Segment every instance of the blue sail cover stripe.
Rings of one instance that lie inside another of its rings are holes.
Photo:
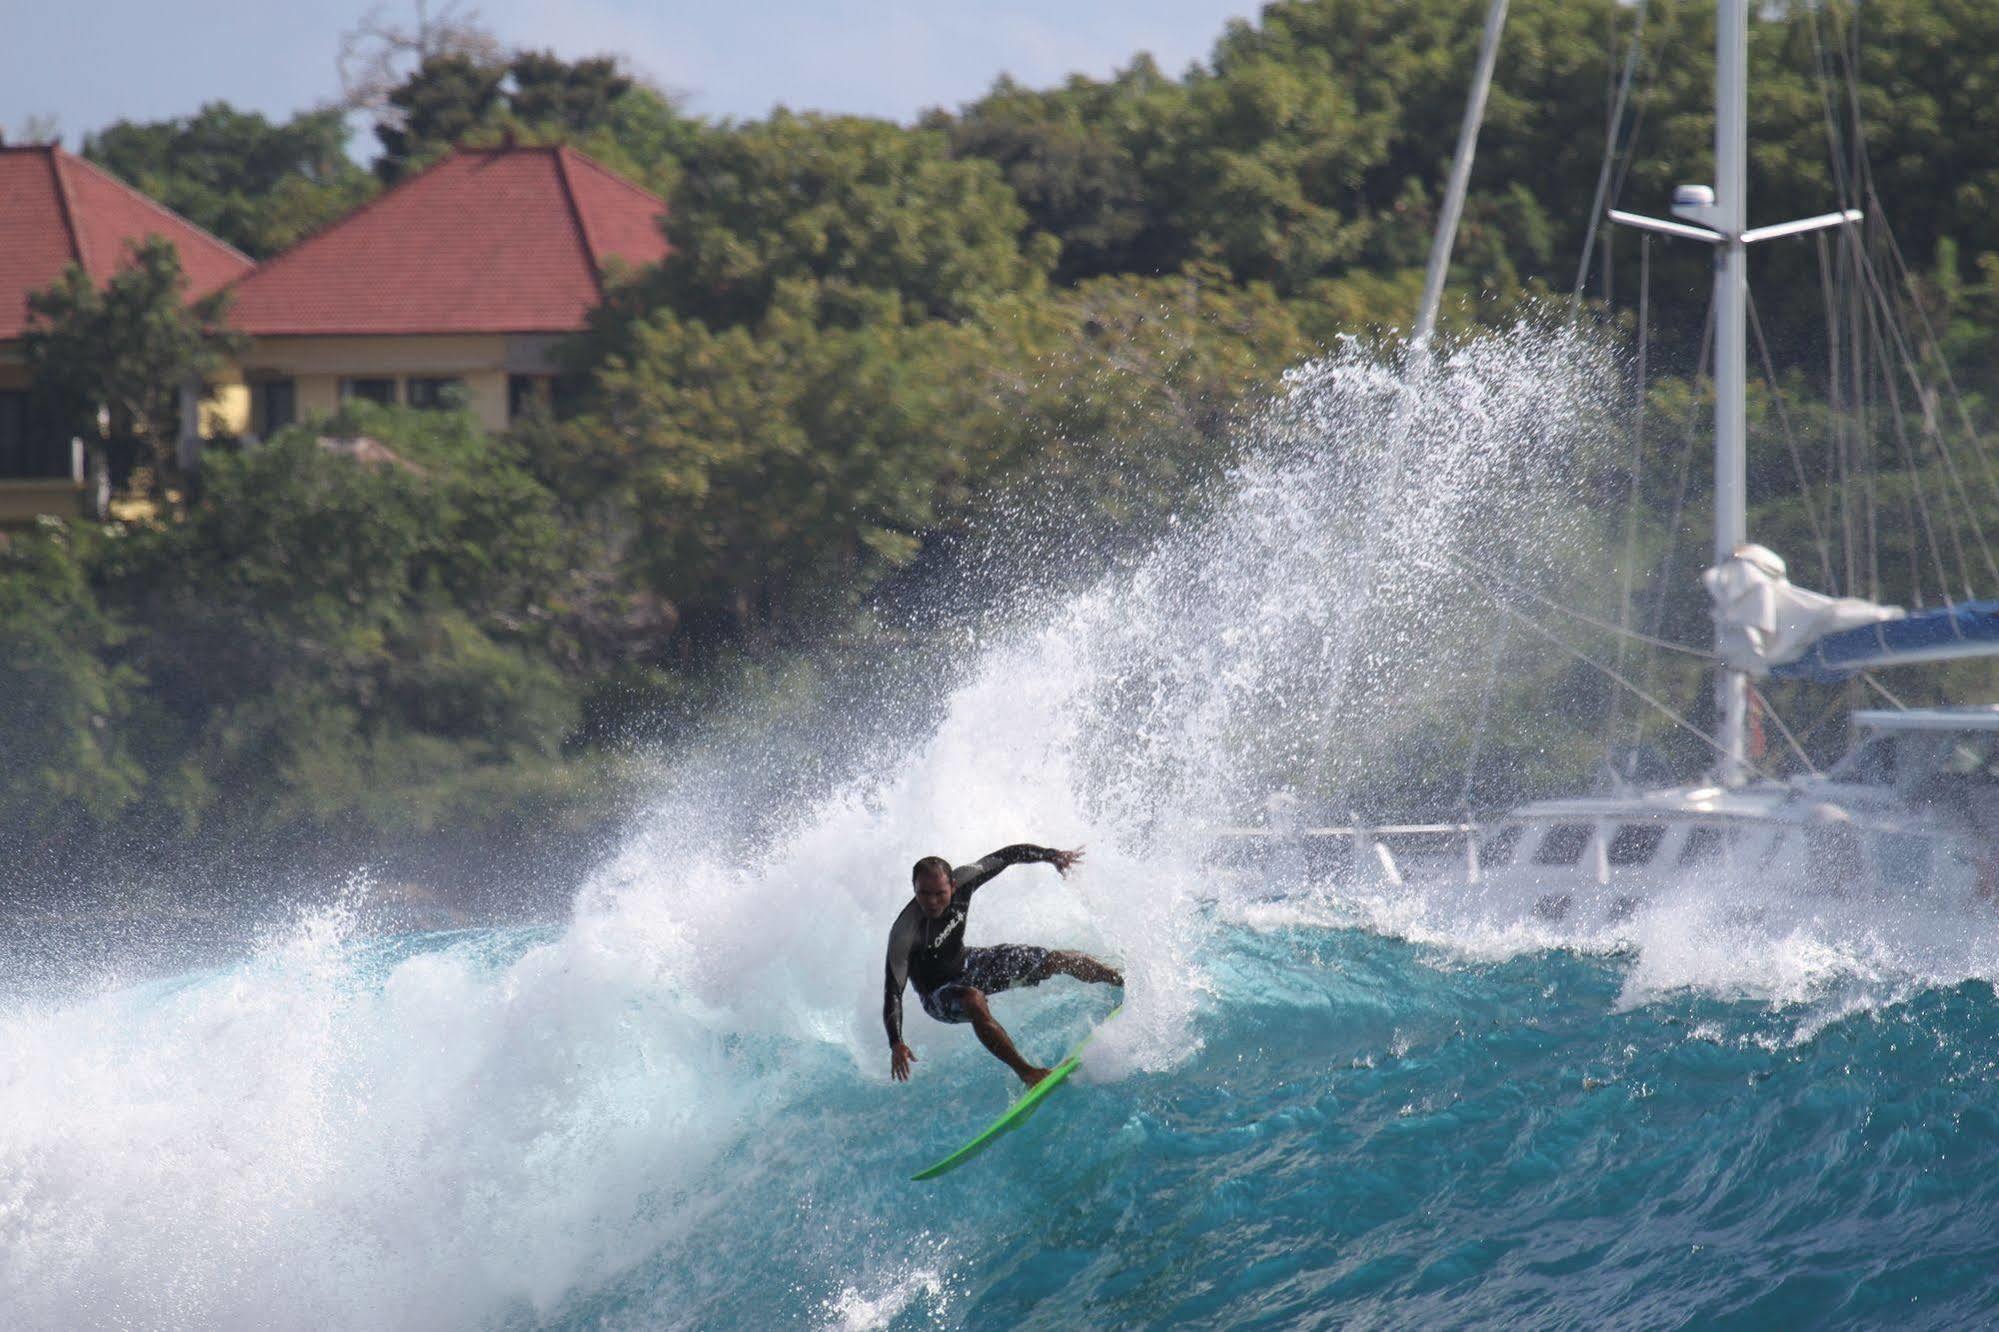
[[[1993,652],[1999,652],[1999,600],[1964,602],[1952,608],[1912,613],[1908,617],[1830,634],[1819,640],[1803,658],[1772,668],[1771,676],[1835,684],[1863,670],[1929,656],[1937,649],[1958,645],[1991,644]]]

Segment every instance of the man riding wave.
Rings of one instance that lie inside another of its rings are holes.
[[[1018,986],[1034,985],[1058,974],[1088,982],[1124,985],[1121,972],[1083,953],[1012,944],[970,948],[963,942],[970,901],[974,892],[1012,864],[1049,863],[1063,876],[1082,859],[1082,853],[1016,843],[956,870],[942,857],[929,856],[917,861],[912,871],[914,895],[892,926],[887,955],[883,1017],[891,1049],[891,1074],[896,1081],[907,1081],[915,1055],[902,1040],[902,996],[906,984],[913,983],[925,1012],[942,1023],[970,1023],[982,1043],[1030,1088],[1048,1075],[1049,1070],[1026,1062],[991,1013],[987,996]]]

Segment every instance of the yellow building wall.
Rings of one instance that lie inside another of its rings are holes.
[[[203,434],[208,435],[240,435],[249,429],[251,403],[249,391],[236,367],[225,367],[213,379],[210,396],[202,403]],[[0,392],[30,388],[30,376],[18,343],[0,343]]]
[[[248,433],[251,426],[251,395],[248,387],[233,368],[211,384],[209,396],[202,405],[202,431],[205,436],[240,436]]]
[[[405,400],[409,378],[452,377],[464,380],[469,408],[482,426],[495,431],[507,428],[508,338],[504,335],[406,335],[402,336],[276,337],[257,339],[241,359],[244,379],[292,378],[299,417],[329,416],[340,410],[340,382],[350,378],[391,378],[398,381],[398,401]]]
[[[544,343],[553,343],[555,335],[509,335],[497,334],[266,338],[253,341],[238,363],[215,376],[200,415],[202,433],[209,437],[249,435],[254,427],[254,382],[267,378],[292,378],[298,418],[333,416],[341,408],[340,385],[347,378],[379,377],[397,380],[399,401],[405,401],[409,378],[458,378],[464,382],[468,408],[484,428],[500,432],[508,427],[508,373],[551,374]],[[85,487],[66,480],[0,479],[0,526],[17,525],[47,513],[74,514],[82,512]],[[18,342],[0,344],[0,390],[28,389],[31,379]]]

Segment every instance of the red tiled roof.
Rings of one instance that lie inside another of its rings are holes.
[[[663,201],[566,146],[460,150],[266,263],[235,286],[229,317],[233,327],[253,335],[565,332],[579,329],[600,297],[605,264],[614,257],[634,269],[658,260],[668,252],[662,231]]]
[[[100,284],[129,263],[130,245],[156,234],[175,244],[192,299],[204,297],[254,268],[253,262],[240,252],[90,163],[52,145],[0,147],[0,341],[17,339],[27,326],[27,294],[55,282],[69,263],[78,262]]]

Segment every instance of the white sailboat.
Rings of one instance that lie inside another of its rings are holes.
[[[1517,892],[1538,916],[1581,924],[1612,924],[1693,875],[1734,875],[1784,883],[1807,895],[1927,897],[1936,903],[1990,899],[1999,880],[1999,706],[1910,708],[1853,712],[1855,745],[1830,772],[1781,780],[1757,774],[1747,752],[1752,678],[1839,680],[1870,669],[1999,652],[1999,602],[1958,602],[1915,614],[1854,598],[1824,596],[1791,585],[1780,557],[1748,542],[1745,443],[1747,268],[1751,246],[1825,228],[1857,225],[1860,210],[1844,209],[1771,226],[1747,226],[1748,0],[1720,0],[1717,18],[1715,182],[1678,188],[1669,220],[1610,210],[1613,222],[1714,247],[1715,504],[1713,565],[1704,576],[1714,606],[1718,724],[1713,773],[1695,784],[1525,804],[1476,829],[1463,873],[1490,892]],[[1374,855],[1354,859],[1400,873],[1378,840]]]
[[[1857,598],[1825,595],[1793,585],[1781,556],[1748,540],[1745,448],[1749,250],[1762,243],[1863,222],[1857,207],[1751,229],[1747,224],[1748,2],[1718,0],[1715,182],[1676,190],[1670,220],[1608,209],[1611,222],[1714,248],[1715,503],[1712,565],[1703,575],[1714,613],[1716,717],[1713,769],[1694,783],[1641,788],[1621,777],[1609,793],[1521,804],[1490,820],[1452,824],[1301,826],[1296,796],[1272,796],[1262,826],[1214,830],[1235,856],[1295,869],[1279,879],[1341,871],[1394,888],[1407,881],[1476,894],[1486,905],[1513,908],[1585,933],[1608,928],[1699,880],[1777,885],[1798,898],[1877,898],[1988,910],[1999,904],[1999,704],[1851,711],[1852,748],[1831,770],[1782,779],[1768,775],[1749,753],[1752,681],[1767,678],[1836,682],[1882,668],[1999,653],[1999,601],[1951,600],[1938,609],[1910,611]],[[1491,0],[1475,79],[1431,257],[1424,304],[1412,338],[1418,374],[1423,367],[1505,9],[1507,0]]]

